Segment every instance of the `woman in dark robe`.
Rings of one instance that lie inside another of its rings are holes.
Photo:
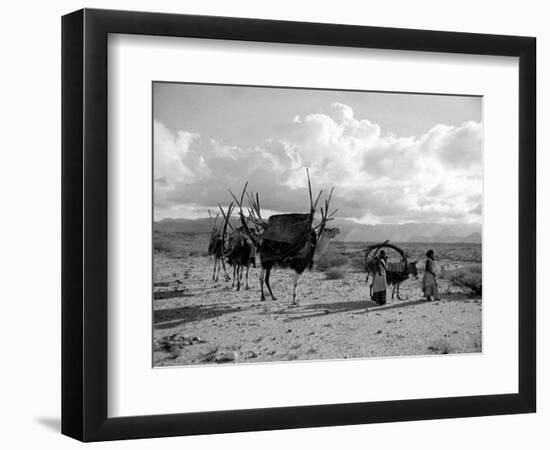
[[[372,300],[380,305],[384,305],[386,302],[387,280],[386,279],[386,255],[383,249],[375,259],[375,266],[376,270],[373,276],[372,291]]]
[[[426,254],[427,259],[426,259],[424,276],[422,282],[422,287],[425,298],[429,301],[433,299],[438,300],[440,299],[439,290],[438,286],[436,273],[437,267],[434,256],[433,250],[429,250]]]

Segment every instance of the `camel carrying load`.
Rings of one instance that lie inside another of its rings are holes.
[[[310,268],[326,250],[330,239],[336,236],[339,232],[338,228],[330,229],[326,228],[326,223],[334,218],[336,211],[328,213],[333,192],[333,188],[328,198],[320,209],[321,219],[317,225],[313,225],[317,206],[322,194],[321,190],[314,202],[313,198],[310,179],[307,171],[310,204],[310,212],[298,214],[281,214],[270,216],[267,221],[262,218],[259,195],[254,195],[247,192],[248,183],[246,182],[239,200],[232,192],[231,194],[239,208],[242,229],[247,238],[251,241],[260,255],[260,260],[262,268],[260,276],[261,292],[261,300],[265,301],[264,288],[264,282],[273,300],[275,300],[269,282],[270,272],[274,265],[292,268],[295,273],[293,281],[293,304],[297,304],[296,297],[296,290],[299,277],[306,268]],[[243,202],[246,195],[248,202],[248,217],[243,210]]]
[[[218,281],[220,270],[223,268],[226,283],[229,279],[226,269],[224,256],[225,252],[225,246],[228,223],[226,219],[221,225],[218,221],[219,215],[218,213],[213,219],[210,210],[208,210],[211,228],[211,233],[208,248],[208,254],[214,258],[214,268],[212,278],[214,281]],[[230,215],[233,208],[234,208],[233,204],[229,205],[227,213],[226,213],[221,209],[223,215]]]

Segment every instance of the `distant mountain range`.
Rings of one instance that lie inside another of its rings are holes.
[[[344,219],[331,221],[329,227],[338,227],[340,231],[339,240],[346,241],[381,242],[387,240],[395,242],[414,242],[447,243],[457,242],[466,243],[482,243],[481,224],[446,224],[424,223],[389,224],[365,225],[350,220]],[[209,218],[201,218],[199,219],[164,219],[160,221],[154,222],[154,230],[166,232],[195,233],[210,233],[211,226]],[[232,218],[231,223],[236,226],[241,224],[237,218]]]

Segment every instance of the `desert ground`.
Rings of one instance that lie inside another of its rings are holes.
[[[238,291],[231,288],[231,281],[225,283],[223,273],[217,282],[212,280],[213,261],[207,253],[209,234],[154,232],[153,362],[155,366],[175,366],[195,364],[247,363],[281,361],[359,358],[481,352],[482,346],[481,244],[444,244],[414,243],[396,244],[405,249],[411,260],[418,258],[419,278],[412,277],[400,286],[401,300],[391,297],[391,287],[388,293],[388,303],[382,306],[370,301],[362,267],[363,250],[369,243],[332,241],[326,256],[315,269],[303,273],[298,286],[299,306],[291,306],[291,272],[287,268],[272,271],[271,284],[277,300],[260,301],[259,282],[259,268],[251,268],[249,278],[250,289]],[[425,250],[433,248],[441,270],[439,278],[441,300],[429,302],[422,298],[421,283]]]

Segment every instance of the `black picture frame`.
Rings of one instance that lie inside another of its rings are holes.
[[[84,9],[62,17],[62,433],[83,441],[92,441],[342,425],[535,412],[536,406],[536,38],[526,37],[402,29],[233,18]],[[519,392],[505,394],[307,406],[107,418],[108,383],[107,378],[107,193],[107,37],[109,33],[200,38],[385,49],[510,56],[519,57],[519,289],[517,293],[519,312]]]

